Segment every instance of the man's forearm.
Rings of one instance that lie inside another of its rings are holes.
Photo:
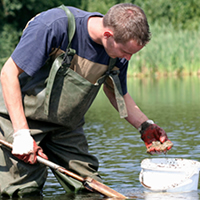
[[[28,129],[28,127],[26,119],[24,112],[20,87],[18,76],[21,72],[20,70],[15,64],[11,58],[9,58],[2,69],[1,74],[1,81],[3,93],[4,101],[13,125],[14,132],[15,132],[21,129]]]
[[[128,92],[125,96],[124,94],[124,98],[126,105],[128,113],[128,117],[125,119],[136,128],[138,129],[142,123],[148,120],[147,116],[143,113],[135,103],[133,99],[132,98]]]
[[[128,118],[127,116],[125,119],[136,128],[138,129],[141,124],[147,120],[148,120],[147,116],[143,113],[135,103],[133,99],[132,98],[128,92],[124,97],[125,102],[128,114]],[[118,110],[116,101],[114,93],[104,85],[104,91],[106,95],[110,101],[113,106],[114,106],[116,110]]]

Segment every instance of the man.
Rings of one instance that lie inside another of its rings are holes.
[[[46,119],[40,118],[36,115],[31,115],[30,112],[35,111],[34,104],[40,104],[44,100],[40,100],[35,103],[35,97],[38,97],[43,91],[40,87],[40,83],[44,84],[48,75],[45,64],[51,55],[56,53],[65,51],[69,42],[67,29],[68,25],[68,18],[63,9],[55,8],[40,14],[30,21],[23,34],[19,43],[11,56],[4,65],[1,72],[1,78],[2,94],[6,110],[2,106],[0,117],[1,137],[13,144],[13,148],[12,153],[6,149],[2,147],[0,151],[0,179],[1,193],[4,195],[15,196],[13,195],[23,196],[27,193],[35,193],[40,192],[45,182],[47,174],[47,169],[42,165],[36,162],[36,155],[39,155],[56,163],[84,177],[89,176],[100,181],[102,180],[98,174],[98,160],[88,152],[88,145],[82,129],[84,123],[83,116],[79,112],[85,108],[83,103],[81,108],[77,108],[72,109],[72,116],[62,122],[57,118],[50,119],[58,112],[59,108],[51,111]],[[132,55],[136,53],[144,47],[150,41],[150,35],[149,28],[145,14],[140,8],[132,4],[117,4],[111,8],[105,16],[98,13],[90,13],[72,7],[68,7],[75,18],[76,26],[75,34],[71,43],[71,48],[76,50],[76,54],[73,58],[70,68],[75,71],[89,83],[95,86],[100,77],[106,73],[109,63],[110,58],[117,58],[115,65],[119,70],[119,79],[127,113],[124,116],[127,121],[140,131],[141,134],[149,153],[159,153],[168,151],[171,147],[171,143],[163,129],[159,127],[142,112],[137,106],[127,91],[126,80],[126,75],[128,63]],[[56,177],[63,186],[66,191],[77,191],[81,189],[81,184],[71,178],[67,178],[55,171],[53,171]],[[107,96],[114,107],[119,111],[121,104],[117,103],[115,89],[107,77],[104,87],[104,91]],[[72,98],[71,103],[68,99],[69,96],[75,96],[74,100],[82,101],[78,93],[74,94],[74,87],[72,90],[65,92],[64,109],[70,103],[69,109],[74,103]],[[69,83],[62,85],[55,90],[52,89],[51,94],[60,97],[56,92],[60,89],[64,90]],[[93,88],[89,94],[95,97]],[[154,146],[155,141],[160,142],[158,147]],[[54,105],[54,98],[51,98],[51,104]],[[43,112],[43,109],[38,109],[37,112]],[[167,141],[170,145],[163,146]],[[90,97],[83,97],[90,101]],[[64,114],[68,115],[68,110]]]

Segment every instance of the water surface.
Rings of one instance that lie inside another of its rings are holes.
[[[118,114],[111,105],[102,91],[99,94],[86,116],[85,132],[90,146],[90,152],[98,157],[100,164],[99,170],[105,184],[119,192],[133,199],[148,199],[159,200],[178,199],[183,200],[185,199],[198,200],[200,195],[200,190],[184,193],[155,193],[145,190],[139,181],[140,165],[141,161],[146,158],[156,157],[185,158],[200,161],[200,86],[200,78],[196,77],[188,77],[186,78],[179,78],[145,79],[129,78],[128,82],[129,92],[137,104],[146,115],[166,131],[170,140],[174,143],[173,149],[166,155],[157,155],[151,156],[146,153],[146,148],[143,142],[140,138],[138,131],[124,120],[119,118]],[[93,200],[104,199],[100,196],[95,194],[66,194],[62,188],[50,172],[48,179],[44,187],[44,200],[50,199],[53,200]]]

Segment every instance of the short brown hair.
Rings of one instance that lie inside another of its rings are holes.
[[[149,30],[149,27],[146,16],[143,10],[139,7],[133,4],[129,3],[119,3],[121,4],[117,4],[110,8],[103,18],[103,25],[106,27],[112,27],[113,29],[113,36],[116,42],[120,43],[130,41],[128,40],[132,39],[136,40],[139,45],[144,45],[150,41],[151,34]]]

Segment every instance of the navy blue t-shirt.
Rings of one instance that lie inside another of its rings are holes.
[[[14,51],[11,56],[15,63],[30,76],[36,75],[39,69],[44,65],[48,58],[53,48],[59,48],[64,51],[66,50],[68,43],[68,35],[67,31],[68,23],[68,19],[65,11],[59,8],[54,8],[49,10],[48,10],[35,17],[35,19],[29,23],[29,25],[24,31],[19,43]],[[93,41],[89,35],[87,27],[88,18],[92,16],[96,16],[103,17],[103,15],[99,13],[92,13],[88,12],[72,7],[68,7],[74,16],[76,23],[76,30],[71,45],[72,48],[76,50],[76,54],[82,58],[86,59],[92,62],[97,63],[104,65],[108,65],[109,61],[109,57],[105,50],[103,46],[98,44]],[[127,93],[127,83],[126,77],[127,73],[128,61],[125,59],[118,59],[116,65],[119,68],[120,72],[119,76],[122,88],[123,94]]]

